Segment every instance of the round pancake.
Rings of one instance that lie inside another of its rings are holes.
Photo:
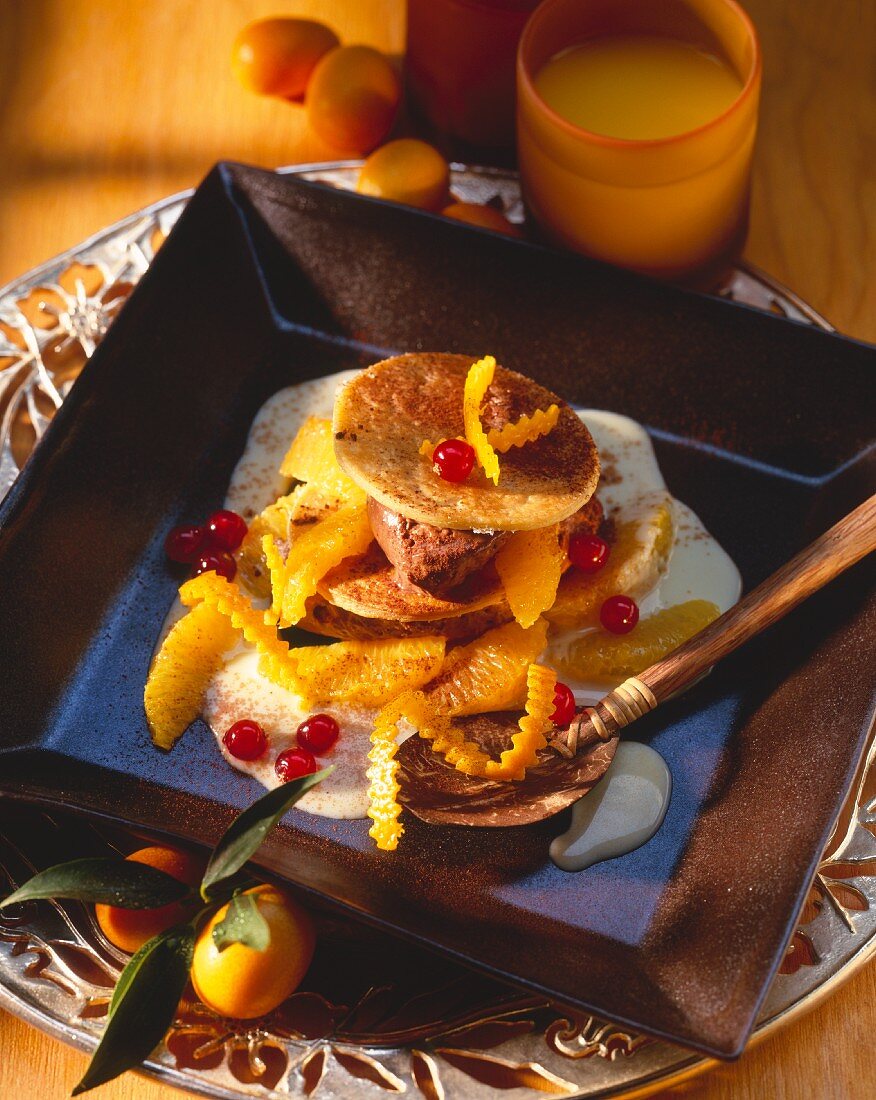
[[[502,584],[491,564],[470,577],[449,595],[437,596],[417,587],[402,587],[397,582],[394,568],[374,542],[364,555],[347,558],[325,576],[318,584],[318,594],[330,603],[363,617],[408,621],[425,621],[446,619],[505,602]]]
[[[464,435],[463,396],[465,379],[473,360],[465,355],[417,353],[387,359],[364,370],[341,389],[336,399],[333,424],[336,457],[343,470],[372,497],[392,510],[420,522],[451,529],[509,531],[538,529],[563,520],[584,505],[595,491],[600,465],[592,437],[577,415],[555,395],[525,376],[498,366],[485,396],[481,419],[485,432],[555,403],[562,409],[554,430],[535,441],[499,454],[500,476],[496,486],[477,467],[464,483],[451,483],[439,477],[418,450],[425,439],[435,444],[446,438]]]
[[[443,636],[450,641],[468,641],[495,627],[510,621],[513,617],[508,605],[503,603],[444,619],[424,621],[405,621],[361,616],[332,604],[317,596],[307,602],[307,615],[297,625],[314,633],[338,639],[370,640],[384,638],[402,638],[435,635]]]

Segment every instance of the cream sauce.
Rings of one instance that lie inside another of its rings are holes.
[[[214,678],[208,690],[204,716],[228,762],[270,788],[280,784],[272,766],[277,754],[295,745],[296,728],[310,712],[295,695],[270,683],[258,673],[256,655],[242,644]],[[337,388],[358,372],[349,371],[287,387],[270,398],[256,415],[245,450],[232,475],[225,505],[249,520],[287,490],[287,482],[276,473],[294,435],[308,415],[331,417]],[[690,510],[676,502],[677,539],[665,575],[640,604],[643,615],[686,599],[709,598],[725,611],[739,596],[739,576],[734,565]],[[578,410],[596,440],[605,472],[598,491],[606,511],[622,519],[625,512],[655,493],[668,495],[647,434],[636,422],[613,413],[594,410]],[[333,711],[342,729],[336,745],[317,760],[319,765],[335,764],[333,775],[302,799],[298,807],[312,813],[337,818],[364,818],[367,805],[366,755],[375,711],[342,707]],[[260,761],[244,762],[229,757],[222,743],[222,735],[233,722],[245,716],[260,722],[269,738],[269,750]],[[582,683],[572,685],[580,702],[593,702],[605,693],[605,685]]]

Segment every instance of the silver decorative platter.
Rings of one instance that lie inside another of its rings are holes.
[[[334,966],[323,966],[284,1006],[262,1020],[238,1021],[219,1018],[190,995],[183,999],[175,1026],[144,1068],[144,1073],[195,1093],[221,1099],[319,1096],[326,1100],[403,1092],[433,1100],[477,1100],[511,1088],[515,1096],[641,1097],[708,1069],[712,1061],[665,1042],[654,1041],[592,1016],[578,1016],[424,955],[422,967],[386,968],[396,942],[352,923],[330,919],[323,923]],[[0,289],[0,497],[5,494],[127,296],[146,269],[191,195],[189,191],[151,205]],[[872,738],[806,901],[786,957],[763,1006],[754,1041],[815,1006],[876,953],[876,751]],[[77,904],[31,903],[0,917],[0,1006],[65,1042],[89,1052],[97,1043],[112,986],[125,960],[103,937],[87,909]],[[63,858],[140,846],[135,838],[30,809],[0,806],[0,895],[36,871]],[[830,325],[795,295],[753,267],[739,264],[718,293],[746,304],[828,329]],[[525,218],[516,176],[506,171],[453,165],[452,190],[459,200],[493,204],[516,223]],[[349,161],[281,169],[337,187],[354,190],[359,162]]]

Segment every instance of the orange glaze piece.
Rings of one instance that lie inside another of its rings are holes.
[[[309,416],[302,425],[283,460],[279,471],[281,475],[301,482],[312,483],[326,498],[335,497],[342,501],[350,503],[364,503],[366,494],[340,467],[335,456],[331,419]]]
[[[294,625],[306,615],[306,601],[316,594],[318,585],[322,578],[346,558],[363,554],[374,539],[363,499],[362,503],[347,504],[325,516],[306,529],[292,543],[285,565],[282,594],[274,593],[275,604],[280,608],[279,625],[284,628]]]
[[[417,689],[434,677],[442,665],[445,649],[445,639],[436,635],[403,639],[390,638],[372,641],[343,641],[330,645],[304,647],[290,651],[296,663],[301,693],[311,702],[342,702],[364,706],[383,706],[406,690]]]
[[[514,709],[522,704],[526,694],[526,674],[529,664],[536,660],[546,645],[547,622],[540,620],[526,630],[514,621],[490,630],[473,641],[450,651],[440,672],[422,691],[432,710],[448,717],[459,717],[499,710]]]
[[[495,566],[503,585],[508,604],[518,623],[525,628],[530,627],[553,605],[563,570],[565,555],[559,543],[559,524],[550,527],[514,533],[500,548],[495,559]]]
[[[225,616],[207,602],[194,607],[176,622],[167,635],[152,662],[144,689],[144,705],[152,740],[160,748],[168,750],[201,712],[205,693],[210,680],[219,667],[224,653],[235,645],[238,633]],[[202,576],[218,576],[212,572]]]

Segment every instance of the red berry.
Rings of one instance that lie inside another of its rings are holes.
[[[462,482],[468,477],[474,467],[475,455],[473,447],[464,440],[448,439],[438,443],[433,453],[433,463],[436,471],[442,479],[452,482]]]
[[[165,538],[164,546],[167,557],[173,561],[185,564],[191,564],[197,559],[205,541],[205,530],[201,526],[193,525],[181,525],[171,529]]]
[[[259,758],[267,750],[267,739],[263,729],[256,721],[245,719],[233,724],[224,734],[223,743],[230,754],[237,759],[251,761]]]
[[[228,551],[234,550],[239,547],[247,533],[248,528],[244,519],[235,512],[223,509],[215,512],[209,517],[206,526],[210,544],[214,547]]]
[[[549,719],[557,726],[564,728],[569,726],[575,716],[576,708],[576,702],[572,690],[564,683],[556,682],[554,701],[556,708]]]
[[[628,596],[619,594],[610,597],[605,600],[600,610],[600,620],[604,628],[612,633],[619,634],[626,634],[633,630],[639,619],[639,609],[635,601]]]
[[[193,572],[196,576],[209,571],[214,571],[229,581],[233,580],[236,573],[236,564],[234,559],[229,553],[222,551],[208,551],[200,556],[196,562]]]
[[[321,753],[329,749],[336,741],[340,732],[338,722],[328,714],[317,714],[310,717],[299,725],[297,731],[297,742],[300,747],[312,753]]]
[[[602,569],[609,559],[611,548],[605,540],[594,534],[579,534],[572,537],[569,544],[568,556],[573,565],[584,572],[590,574],[595,573]]]
[[[275,771],[277,775],[284,783],[315,772],[317,768],[316,761],[312,753],[298,748],[286,750],[279,754],[275,762]]]

